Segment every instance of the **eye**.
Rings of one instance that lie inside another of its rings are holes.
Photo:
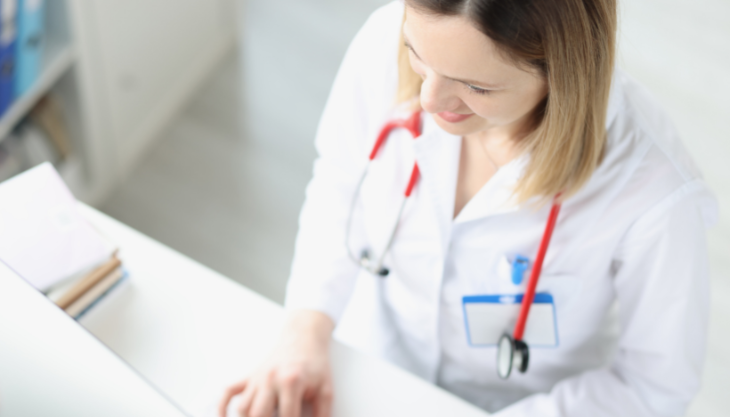
[[[404,46],[408,49],[409,53],[416,57],[418,59],[420,59],[413,49],[409,44],[405,43]]]
[[[478,94],[486,94],[490,93],[491,90],[483,89],[470,84],[465,83],[464,85],[472,92]]]

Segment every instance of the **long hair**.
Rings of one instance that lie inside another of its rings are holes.
[[[420,12],[441,16],[464,16],[496,44],[505,57],[520,65],[535,69],[547,79],[548,96],[534,111],[534,129],[520,144],[530,155],[530,161],[515,191],[520,202],[538,196],[542,201],[561,193],[561,199],[575,193],[590,177],[600,162],[606,142],[606,115],[615,56],[615,41],[617,21],[616,0],[406,0],[407,4]],[[399,52],[399,82],[397,100],[402,103],[420,95],[421,79],[410,67],[407,56],[408,52],[401,41]]]

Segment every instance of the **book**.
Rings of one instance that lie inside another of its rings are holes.
[[[106,239],[82,216],[77,207],[78,204],[73,195],[50,163],[43,163],[0,184],[0,219],[5,220],[0,223],[0,258],[39,290],[46,291],[71,276],[109,259],[115,250],[114,246]]]
[[[17,8],[16,0],[0,0],[0,116],[4,114],[14,101],[14,88],[15,58],[16,24],[15,19]]]
[[[85,294],[102,281],[114,271],[121,267],[121,262],[114,254],[111,258],[84,276],[74,282],[70,287],[57,297],[49,292],[48,296],[62,309],[66,309],[72,305]]]
[[[63,281],[46,292],[46,296],[73,318],[77,319],[84,315],[128,280],[128,275],[121,266],[121,261],[114,255],[107,260],[94,268],[76,276],[72,279]]]
[[[35,83],[39,75],[44,41],[44,27],[43,23],[44,9],[44,0],[18,0],[17,25],[17,38],[15,46],[16,63],[14,85],[14,95],[18,97],[28,91]]]
[[[98,304],[113,291],[119,287],[128,277],[128,276],[122,268],[117,268],[92,287],[87,291],[73,303],[63,310],[72,317],[77,320],[87,313]]]

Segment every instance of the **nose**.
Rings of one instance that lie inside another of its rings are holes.
[[[425,77],[421,88],[420,99],[422,108],[427,112],[432,114],[447,111],[454,112],[462,105],[462,101],[455,92],[451,81],[435,74],[430,74]]]

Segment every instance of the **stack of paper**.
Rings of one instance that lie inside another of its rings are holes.
[[[79,213],[75,199],[51,164],[44,163],[0,184],[0,258],[9,266],[38,289],[46,293],[72,316],[78,317],[125,278],[121,265],[115,254],[115,247],[102,237]]]
[[[79,278],[71,280],[61,285],[56,286],[47,293],[48,297],[73,317],[78,319],[100,301],[108,294],[117,287],[124,282],[127,277],[121,266],[121,261],[114,255],[110,259],[87,274]]]

